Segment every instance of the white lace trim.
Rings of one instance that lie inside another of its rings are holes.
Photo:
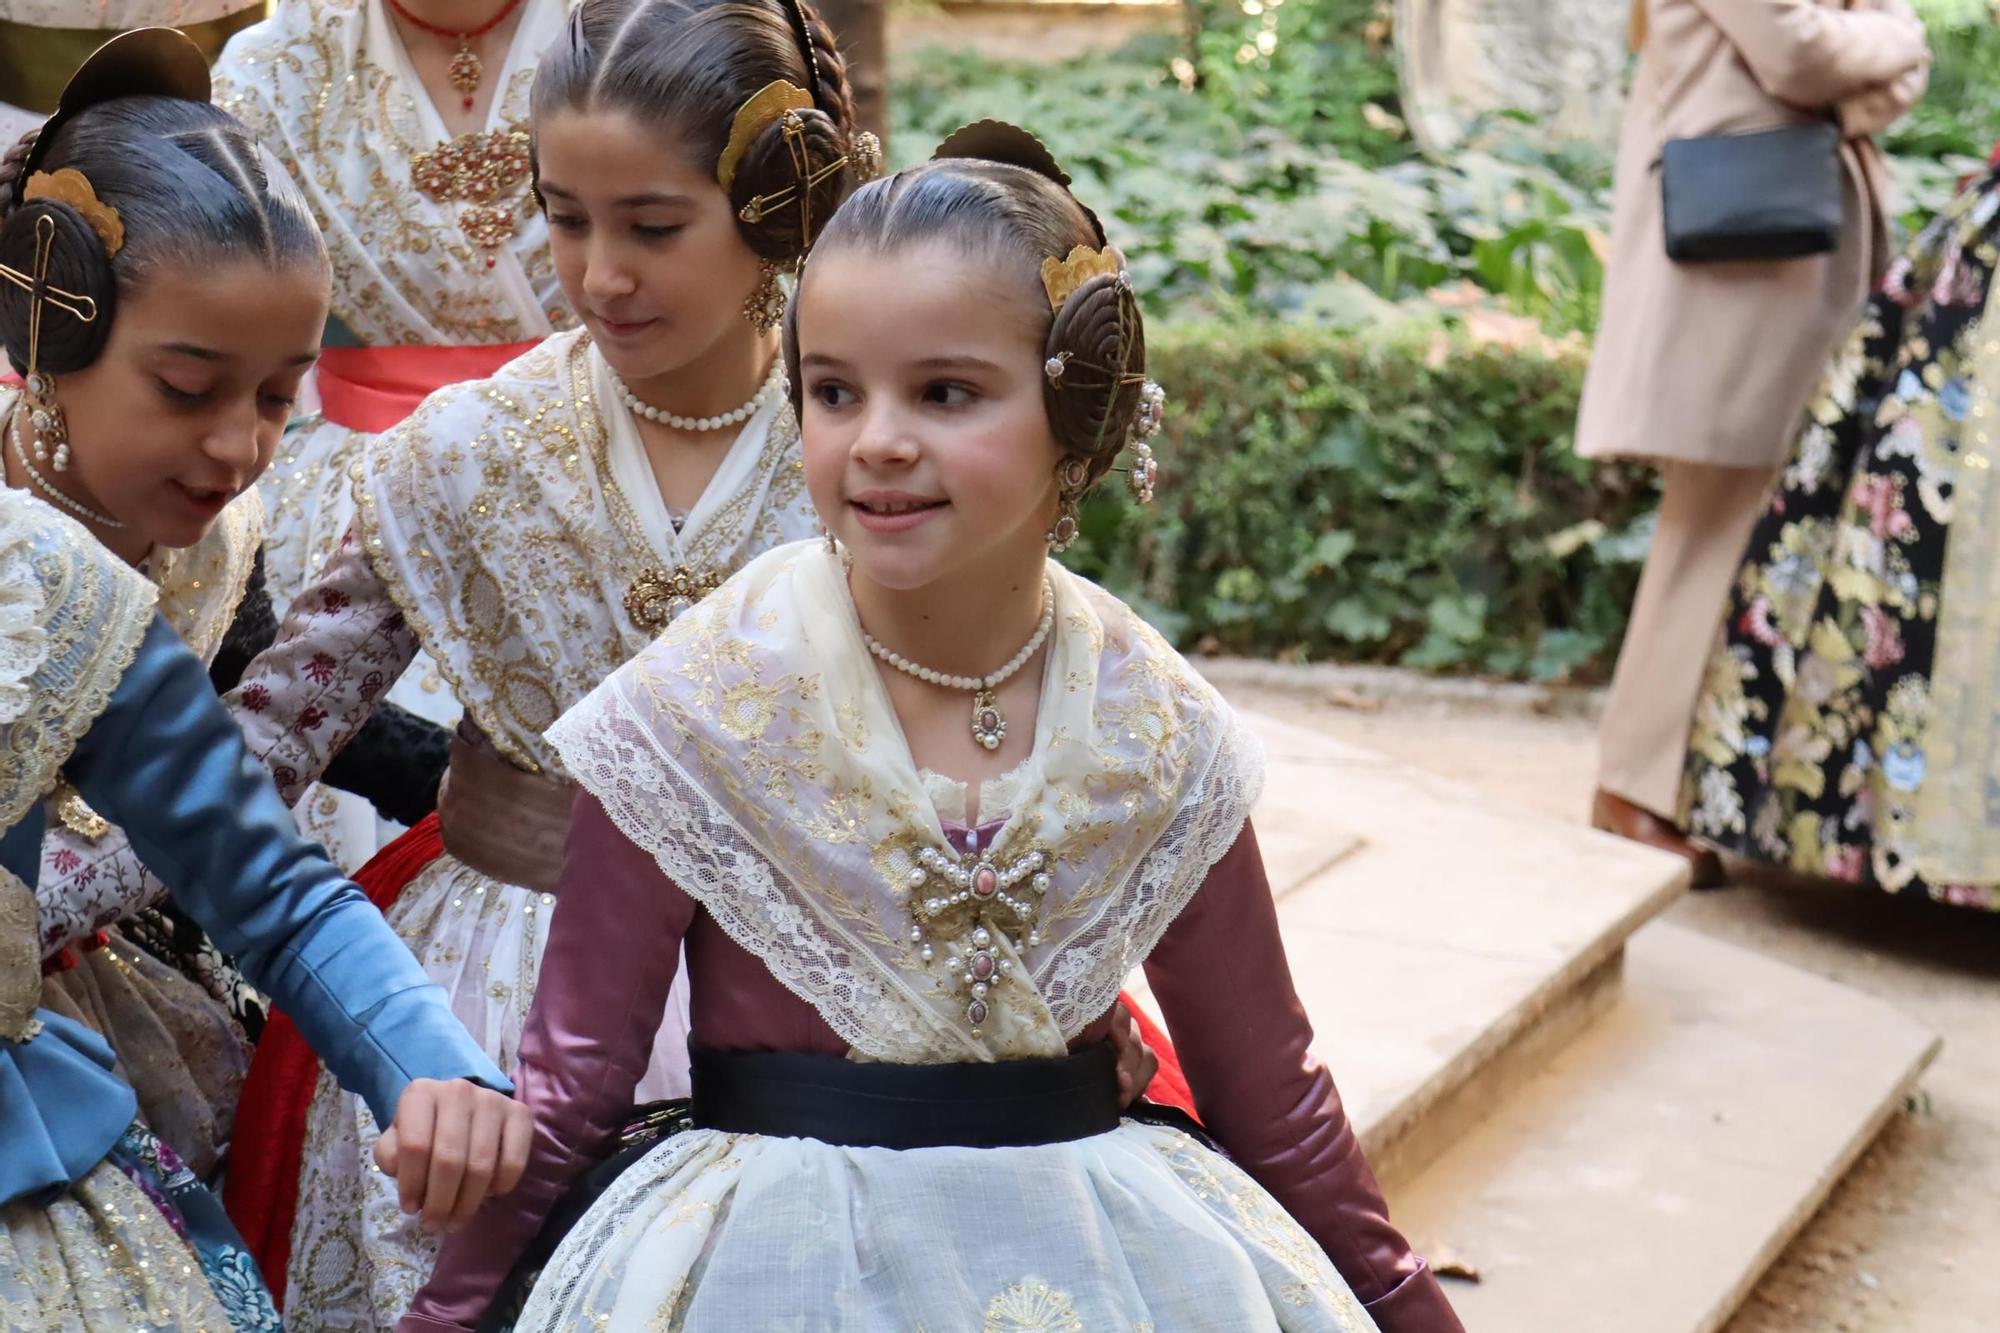
[[[823,923],[805,904],[805,895],[785,877],[693,775],[659,744],[648,721],[615,691],[597,691],[563,718],[547,736],[573,778],[597,798],[618,828],[655,861],[670,880],[697,900],[733,940],[763,961],[781,983],[815,1009],[841,1038],[870,1059],[903,1063],[980,1059],[982,1054],[966,1030],[945,1022],[898,975],[874,964],[870,952]]]
[[[22,492],[0,487],[0,543],[6,546],[8,570],[19,571],[24,550],[36,584],[34,622],[45,638],[40,648],[29,648],[24,638],[16,651],[21,661],[39,655],[29,670],[26,700],[0,733],[0,828],[9,827],[47,792],[75,746],[107,706],[118,683],[131,664],[151,620],[157,590],[146,579],[111,555],[80,525]],[[21,586],[18,573],[10,574],[9,624],[22,625],[17,607]]]
[[[48,637],[40,622],[43,599],[41,582],[35,571],[32,546],[26,529],[11,522],[11,515],[0,513],[5,528],[0,528],[0,723],[14,722],[26,712],[32,697],[29,681],[48,656]]]
[[[1058,617],[1032,758],[1021,767],[1016,806],[988,849],[997,865],[1036,849],[1048,857],[1051,877],[1032,936],[1019,947],[996,928],[990,948],[1011,968],[976,1035],[944,946],[921,959],[905,907],[916,853],[944,836],[857,631],[834,564],[810,542],[763,557],[567,714],[546,736],[573,777],[596,797],[621,831],[863,1056],[912,1063],[1054,1055],[1106,1010],[1131,967],[1142,961],[1239,835],[1262,784],[1262,750],[1222,700],[1121,603],[1073,576],[1057,573]]]

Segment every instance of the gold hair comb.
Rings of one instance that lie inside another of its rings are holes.
[[[808,92],[785,80],[777,80],[768,84],[749,98],[735,114],[729,139],[718,161],[716,178],[725,191],[731,190],[738,168],[751,145],[762,132],[788,114],[813,108],[814,100]]]
[[[23,202],[46,199],[66,204],[82,216],[98,237],[109,257],[115,257],[123,247],[125,229],[116,209],[98,199],[88,178],[78,169],[65,167],[53,173],[37,172],[30,176],[23,193]]]
[[[1099,276],[1115,276],[1124,270],[1124,258],[1115,247],[1107,246],[1101,250],[1078,245],[1064,259],[1046,258],[1042,262],[1041,275],[1052,310],[1060,311],[1070,296],[1089,281]]]

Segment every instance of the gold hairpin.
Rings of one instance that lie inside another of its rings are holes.
[[[734,115],[729,139],[718,161],[716,178],[725,191],[730,191],[743,158],[752,144],[763,131],[786,115],[813,108],[815,102],[808,92],[785,80],[775,80],[750,97]]]
[[[125,234],[122,220],[116,209],[100,200],[86,176],[78,169],[66,167],[51,173],[38,171],[31,175],[23,192],[23,203],[45,198],[66,204],[82,216],[98,237],[109,257],[115,257],[123,247]]]
[[[35,219],[35,256],[33,274],[26,274],[0,263],[0,279],[11,283],[30,294],[27,376],[32,389],[38,379],[42,316],[45,306],[53,305],[85,324],[94,323],[98,315],[98,306],[94,298],[55,287],[46,280],[55,239],[55,223],[51,216],[45,214]]]
[[[1041,266],[1042,280],[1053,311],[1060,311],[1070,296],[1093,278],[1101,276],[1115,276],[1124,271],[1124,258],[1115,247],[1107,246],[1100,250],[1080,245],[1073,248],[1065,259],[1045,258]]]

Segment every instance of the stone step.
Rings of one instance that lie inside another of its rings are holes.
[[[1254,818],[1272,882],[1294,981],[1365,1146],[1387,1185],[1415,1175],[1435,1152],[1615,1000],[1622,942],[1682,892],[1686,869],[1678,859],[1558,821],[1505,809],[1449,781],[1302,728],[1252,714],[1247,720],[1267,746],[1268,779]],[[1141,976],[1131,988],[1150,1007]]]
[[[1719,1329],[1910,1092],[1939,1047],[1935,1036],[1874,997],[1662,921],[1648,926],[1628,942],[1623,989],[1607,1012],[1416,1176],[1390,1192],[1394,1219],[1421,1249],[1443,1247],[1481,1271],[1482,1282],[1448,1284],[1466,1326],[1482,1333],[1535,1333],[1584,1328],[1634,1333],[1707,1333]]]

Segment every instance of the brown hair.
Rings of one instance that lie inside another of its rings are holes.
[[[1034,164],[948,155],[861,188],[840,209],[821,235],[819,252],[853,245],[882,253],[929,241],[947,241],[965,253],[1018,264],[1043,311],[1041,267],[1045,259],[1062,260],[1077,247],[1101,249],[1106,241],[1095,216],[1072,195],[1053,162],[1043,152],[1018,156]],[[1124,446],[1138,413],[1145,359],[1143,322],[1128,279],[1121,273],[1092,276],[1050,313],[1043,354],[1054,375],[1044,374],[1044,399],[1054,437],[1067,456],[1084,462],[1090,486],[1103,478]],[[785,323],[785,352],[796,407],[801,401],[795,301]]]
[[[124,238],[115,260],[79,211],[52,197],[15,205],[0,223],[0,264],[33,274],[41,218],[47,217],[54,230],[48,273],[49,284],[94,300],[98,314],[89,324],[52,310],[42,320],[37,367],[52,374],[73,373],[93,364],[109,337],[119,296],[129,296],[149,271],[162,262],[199,264],[227,258],[254,257],[273,269],[292,264],[322,267],[326,262],[323,240],[297,185],[235,119],[209,103],[162,96],[131,96],[99,102],[62,123],[35,167],[40,171],[79,170],[123,224]],[[9,282],[0,282],[0,339],[17,369],[28,365],[29,295]]]
[[[813,94],[814,107],[801,111],[804,170],[775,122],[753,140],[736,171],[729,193],[744,240],[759,257],[784,263],[800,258],[847,192],[851,172],[824,169],[848,154],[854,133],[852,95],[832,31],[806,0],[582,0],[569,18],[567,37],[552,44],[538,66],[533,93],[533,114],[537,122],[559,110],[620,110],[671,131],[704,174],[714,177],[737,111],[757,92],[774,81],[787,81]],[[752,223],[741,212],[754,198],[805,188],[804,181],[818,176],[803,207],[771,209]]]

